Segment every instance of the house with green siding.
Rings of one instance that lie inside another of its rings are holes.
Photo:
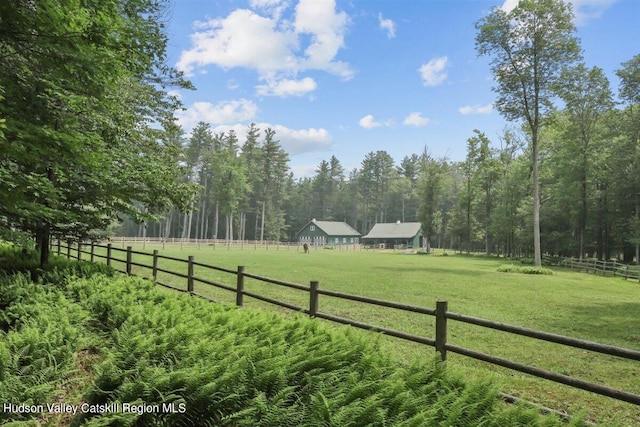
[[[374,225],[367,235],[361,238],[364,244],[373,245],[383,248],[420,248],[423,243],[423,237],[421,231],[421,223],[417,222],[412,222],[402,223],[399,221],[395,223],[378,223]]]
[[[342,245],[351,245],[360,243],[361,234],[345,222],[329,221],[318,221],[313,219],[300,230],[296,234],[296,240],[302,244],[306,243],[312,246],[322,246],[329,245],[333,246]]]

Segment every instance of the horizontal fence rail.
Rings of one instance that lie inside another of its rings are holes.
[[[604,276],[612,276],[621,277],[625,279],[631,279],[640,280],[640,266],[621,263],[616,261],[608,261],[593,259],[563,258],[559,260],[558,265],[571,269],[575,269],[596,274],[601,274]]]
[[[311,281],[309,286],[292,283],[245,272],[244,267],[239,265],[236,270],[195,262],[193,255],[183,259],[159,254],[157,249],[153,253],[134,251],[130,246],[125,249],[117,248],[111,244],[103,245],[93,243],[72,245],[57,241],[57,254],[72,259],[82,260],[84,255],[89,255],[92,262],[97,258],[104,259],[107,265],[112,265],[114,261],[119,263],[120,268],[113,267],[118,271],[132,275],[132,266],[151,269],[152,273],[151,279],[160,285],[180,291],[202,296],[194,292],[194,282],[206,284],[236,294],[236,306],[243,306],[245,296],[322,319],[380,333],[405,340],[434,347],[442,361],[446,360],[448,352],[454,353],[558,383],[640,406],[640,395],[571,377],[566,375],[511,361],[466,348],[450,344],[447,338],[447,322],[454,321],[469,324],[484,328],[495,330],[629,360],[640,361],[640,351],[598,343],[474,317],[449,311],[447,301],[437,301],[435,309],[404,304],[328,290],[320,289],[318,281]],[[320,295],[436,317],[434,339],[382,327],[318,311]],[[301,307],[245,290],[244,286],[245,278],[250,278],[258,281],[309,293],[309,307]],[[194,266],[218,271],[236,276],[236,283],[235,287],[194,276]],[[157,276],[158,271],[186,279],[186,290],[159,282]],[[158,267],[158,261],[162,259],[185,263],[185,272],[172,271]],[[152,265],[133,262],[132,258],[133,254],[152,257]],[[610,268],[592,261],[588,261],[595,268]],[[95,253],[96,248],[106,249],[106,255]],[[124,253],[124,258],[115,258],[113,253]]]
[[[109,238],[109,242],[115,246],[119,246],[123,249],[130,244],[140,244],[145,248],[146,244],[165,247],[165,244],[175,245],[177,244],[186,248],[201,247],[222,248],[237,248],[277,250],[303,250],[303,242],[298,242],[294,241],[288,242],[265,240],[235,240],[229,241],[222,239],[213,239],[177,238],[173,237],[167,238],[152,237],[122,236]],[[331,243],[309,242],[310,249],[333,249],[343,251],[356,251],[365,249],[365,245],[361,243]]]

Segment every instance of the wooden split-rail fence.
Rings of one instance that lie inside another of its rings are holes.
[[[236,306],[243,306],[245,297],[249,297],[291,310],[304,313],[309,316],[380,333],[405,340],[434,347],[442,361],[446,361],[448,353],[454,353],[558,383],[640,406],[640,395],[583,380],[566,375],[515,362],[449,343],[447,337],[448,323],[452,321],[465,323],[575,348],[640,362],[640,351],[608,345],[474,317],[449,311],[448,301],[438,301],[435,308],[427,308],[322,289],[318,281],[310,281],[308,286],[265,277],[248,272],[241,265],[234,270],[197,262],[192,255],[186,259],[162,255],[156,249],[152,253],[133,250],[131,246],[124,249],[110,245],[65,243],[58,241],[53,247],[57,247],[57,254],[72,259],[94,261],[101,259],[116,270],[131,275],[133,266],[150,269],[154,280],[159,285],[201,296],[194,292],[196,282],[234,293]],[[321,295],[435,317],[435,330],[432,338],[423,337],[392,329],[381,327],[319,311],[319,300]],[[246,278],[309,293],[308,307],[301,307],[245,290],[244,285]],[[193,271],[195,266],[235,275],[235,287],[195,276]],[[180,289],[157,280],[159,272],[182,278],[186,283],[186,289]],[[178,261],[185,264],[184,272],[172,271],[158,267],[158,260]],[[148,256],[152,264],[145,264],[133,261],[133,255]],[[516,402],[518,398],[502,394],[507,401]],[[124,254],[124,258],[115,257],[116,252]],[[557,412],[547,408],[540,408],[547,412]],[[101,253],[96,253],[96,248],[102,249]],[[119,268],[114,266],[114,262],[119,264]]]
[[[604,276],[615,276],[628,279],[640,280],[640,267],[636,265],[625,264],[614,261],[608,261],[593,259],[561,258],[558,263],[560,266],[572,269],[575,269],[590,273],[601,274]]]

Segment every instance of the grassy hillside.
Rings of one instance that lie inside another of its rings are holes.
[[[505,405],[497,396],[497,387],[490,381],[467,381],[445,369],[431,358],[423,362],[401,366],[380,347],[377,336],[335,327],[301,317],[286,318],[276,313],[247,309],[236,309],[155,288],[151,283],[133,278],[95,274],[90,266],[74,267],[81,278],[57,271],[43,274],[40,285],[31,283],[23,276],[0,276],[1,327],[0,342],[0,401],[15,405],[15,410],[0,412],[0,421],[14,425],[221,426],[367,426],[374,425],[545,426],[564,425],[554,417],[542,417],[536,411]],[[77,413],[56,414],[56,408],[77,408]],[[36,410],[27,414],[26,407]]]

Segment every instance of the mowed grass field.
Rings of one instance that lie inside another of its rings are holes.
[[[640,286],[638,282],[560,269],[552,276],[500,273],[495,270],[507,261],[496,258],[448,254],[419,255],[388,251],[352,251],[313,249],[308,255],[295,248],[265,248],[180,245],[150,245],[135,244],[134,250],[149,252],[157,248],[160,254],[185,259],[191,254],[197,262],[235,270],[241,264],[248,273],[305,285],[314,280],[320,281],[320,288],[432,308],[439,299],[449,301],[449,311],[597,342],[640,350]],[[449,320],[448,343],[640,394],[640,362],[628,361],[456,322]],[[570,414],[586,412],[589,420],[606,425],[640,425],[640,407],[571,388],[449,353],[446,366],[468,377],[491,378],[499,383],[503,392]],[[435,318],[320,295],[319,311],[431,338],[435,336]],[[308,293],[247,278],[244,290],[307,308],[309,303]],[[435,349],[390,337],[381,337],[382,341],[401,363],[433,357]],[[234,293],[196,282],[195,292],[223,303],[236,304]],[[195,276],[235,287],[235,275],[195,266]],[[186,263],[160,259],[158,267],[186,274]],[[186,279],[160,273],[157,280],[186,290]],[[292,312],[246,296],[244,306]],[[151,256],[133,255],[133,262],[151,265]],[[134,267],[133,273],[151,277],[150,269]],[[124,260],[124,253],[114,251],[113,256]],[[113,262],[114,268],[124,268],[121,263]]]

